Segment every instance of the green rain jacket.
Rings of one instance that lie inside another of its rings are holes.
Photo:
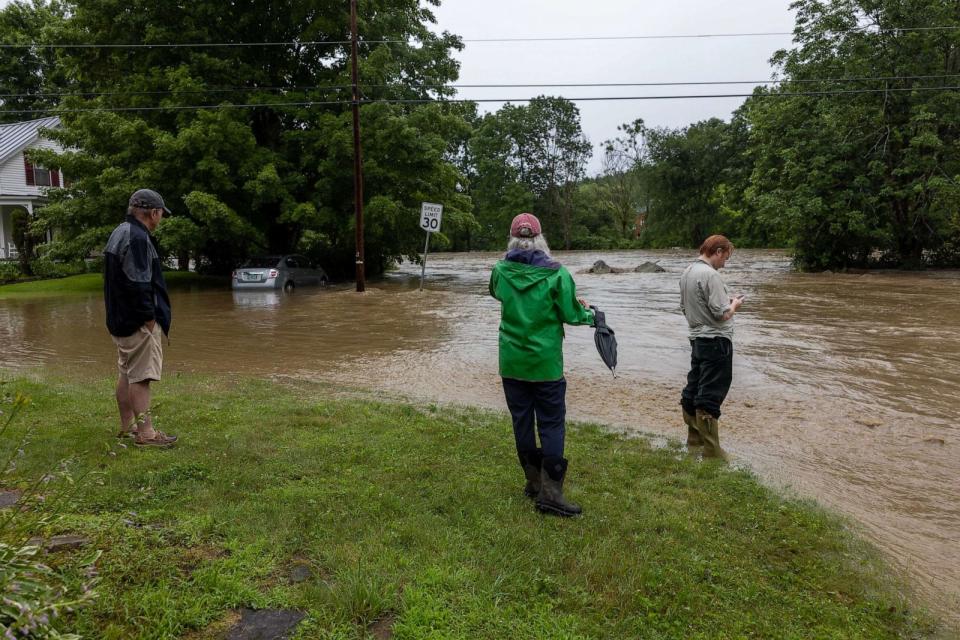
[[[564,336],[563,324],[578,325],[592,325],[594,321],[593,312],[583,307],[577,299],[574,282],[568,270],[541,252],[512,251],[496,264],[492,272],[489,285],[490,294],[501,303],[501,321],[499,329],[499,372],[502,377],[527,381],[553,381],[563,378],[563,359],[562,344]]]

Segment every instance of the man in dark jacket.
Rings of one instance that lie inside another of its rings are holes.
[[[524,493],[535,500],[536,507],[543,512],[567,517],[581,514],[581,507],[565,498],[562,488],[569,462],[564,457],[566,400],[566,383],[563,373],[563,325],[593,325],[594,316],[585,303],[577,298],[574,281],[566,268],[552,258],[538,219],[530,213],[522,213],[513,219],[507,253],[495,266],[491,274],[489,289],[492,296],[501,302],[501,321],[499,329],[499,368],[508,407],[512,416],[517,453],[527,481]],[[537,447],[536,433],[540,436],[541,447]]]
[[[162,361],[162,334],[170,335],[171,307],[154,238],[150,235],[158,226],[165,212],[170,213],[159,194],[151,189],[140,189],[130,197],[125,221],[113,230],[105,249],[104,295],[107,327],[117,347],[119,375],[116,390],[116,396],[121,422],[120,436],[133,436],[137,446],[169,447],[177,440],[176,436],[168,435],[154,428],[150,414],[150,381],[161,379]]]

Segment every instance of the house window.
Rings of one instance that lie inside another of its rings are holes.
[[[30,186],[46,186],[61,187],[61,182],[59,173],[56,169],[52,171],[42,167],[31,164],[29,161],[25,160],[24,163],[26,178],[26,184]]]
[[[38,166],[34,166],[34,182],[36,186],[51,186],[51,180],[50,171],[44,168]]]

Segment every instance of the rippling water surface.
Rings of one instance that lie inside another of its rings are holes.
[[[960,273],[797,274],[790,271],[788,258],[779,252],[738,250],[722,273],[733,289],[749,296],[736,322],[734,381],[721,424],[722,436],[734,459],[755,469],[767,481],[815,498],[853,517],[935,607],[952,615],[960,608]],[[164,372],[189,371],[261,375],[284,374],[374,388],[430,400],[504,408],[497,372],[496,346],[499,304],[487,295],[487,275],[498,254],[443,254],[430,256],[426,291],[418,292],[419,266],[406,264],[360,296],[347,287],[282,294],[207,290],[173,293],[174,323]],[[619,378],[613,379],[595,352],[589,327],[568,328],[565,352],[571,418],[606,423],[618,429],[682,436],[677,403],[689,359],[684,320],[678,308],[678,276],[691,257],[689,252],[573,252],[556,254],[575,273],[601,258],[613,266],[629,267],[655,260],[668,271],[655,274],[576,275],[579,293],[604,310],[619,340]],[[103,326],[102,300],[97,295],[0,302],[0,369],[52,369],[59,373],[110,374],[114,365],[113,346]]]

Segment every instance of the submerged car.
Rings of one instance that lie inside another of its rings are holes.
[[[236,290],[257,289],[280,289],[289,292],[300,286],[326,286],[329,280],[327,275],[323,269],[312,264],[308,258],[300,255],[273,255],[250,258],[245,264],[232,272],[232,288]]]

